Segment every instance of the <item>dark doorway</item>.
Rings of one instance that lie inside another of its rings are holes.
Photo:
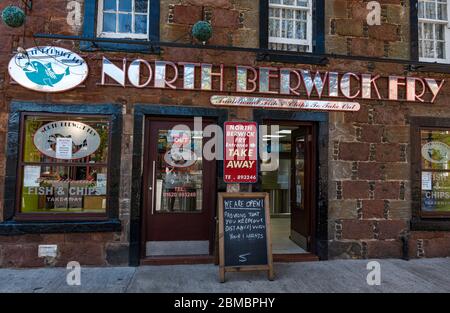
[[[301,122],[271,121],[262,123],[269,126],[268,131],[262,140],[267,146],[268,152],[278,152],[278,166],[266,166],[265,162],[261,162],[261,190],[269,193],[271,212],[272,236],[273,254],[278,255],[306,255],[315,253],[315,221],[316,177],[316,127],[315,123]],[[277,130],[270,126],[278,125]]]

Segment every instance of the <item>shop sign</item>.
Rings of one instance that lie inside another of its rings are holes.
[[[360,111],[360,104],[356,102],[323,101],[319,100],[305,100],[299,99],[277,98],[246,97],[234,96],[222,96],[216,95],[211,97],[211,104],[218,106],[241,106],[257,108],[292,109],[311,110],[334,111]]]
[[[312,70],[301,68],[271,67],[265,66],[255,67],[243,65],[229,65],[191,62],[174,62],[163,60],[128,59],[124,58],[116,63],[103,56],[99,86],[117,86],[139,88],[228,92],[242,94],[257,94],[286,97],[291,96],[317,99],[328,98],[335,104],[341,101],[361,99],[368,100],[384,100],[429,103],[434,103],[446,80],[440,79],[393,75],[383,77],[379,74]],[[12,78],[21,85],[36,91],[49,92],[65,91],[80,85],[88,76],[88,65],[79,55],[66,49],[48,46],[29,48],[26,54],[18,54],[12,58],[9,64],[9,71]]]
[[[72,160],[87,157],[96,151],[100,145],[100,137],[96,130],[89,126],[83,123],[75,121],[56,121],[44,125],[37,130],[34,136],[34,144],[40,152],[52,158]]]
[[[17,54],[10,60],[8,68],[10,76],[19,84],[26,88],[36,91],[43,92],[59,92],[69,90],[81,84],[88,77],[88,67],[85,61],[77,54],[69,50],[62,48],[50,46],[36,47],[27,49],[25,54]]]
[[[230,92],[242,94],[264,94],[274,96],[278,95],[284,97],[290,96],[322,99],[330,97],[335,105],[341,99],[352,101],[356,99],[401,101],[412,102],[434,103],[444,84],[444,79],[438,80],[431,78],[391,75],[387,77],[383,77],[377,74],[364,73],[325,71],[315,71],[299,68],[253,67],[244,65],[226,66],[222,64],[209,64],[189,62],[149,61],[142,59],[129,60],[125,58],[115,64],[103,56],[100,86],[119,86],[126,87],[223,92]]]
[[[253,122],[224,122],[225,132],[224,159],[224,183],[257,183],[257,139],[257,124]]]

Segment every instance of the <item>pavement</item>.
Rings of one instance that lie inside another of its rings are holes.
[[[213,265],[144,266],[138,267],[111,267],[105,268],[81,267],[81,286],[69,286],[65,280],[70,270],[63,268],[16,269],[0,269],[0,292],[57,293],[90,293],[103,292],[124,293],[157,292],[174,293],[201,292],[206,293],[215,292],[226,293],[245,292],[262,293],[267,292],[284,293],[349,292],[354,293],[365,292],[369,293],[426,292],[450,292],[450,257],[439,259],[423,259],[407,261],[394,259],[378,260],[381,267],[381,284],[372,286],[368,284],[366,278],[370,271],[366,267],[370,260],[344,260],[297,263],[274,263],[275,281],[268,281],[265,272],[226,273],[226,283],[218,283],[218,267]]]

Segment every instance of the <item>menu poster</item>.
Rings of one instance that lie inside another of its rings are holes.
[[[58,159],[71,159],[72,157],[72,138],[57,138],[56,145],[55,153],[56,151],[55,157]]]
[[[100,195],[106,195],[107,181],[107,175],[104,173],[97,173],[97,194]]]
[[[422,172],[422,190],[427,191],[433,190],[432,189],[432,172]]]
[[[24,167],[24,187],[39,187],[40,185],[39,183],[41,168],[40,166],[28,166],[28,165]]]

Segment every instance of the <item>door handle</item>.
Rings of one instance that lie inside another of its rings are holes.
[[[155,214],[154,213],[155,195],[155,181],[156,165],[156,161],[153,161],[152,166],[152,185],[148,188],[152,191],[151,206],[151,215]]]

